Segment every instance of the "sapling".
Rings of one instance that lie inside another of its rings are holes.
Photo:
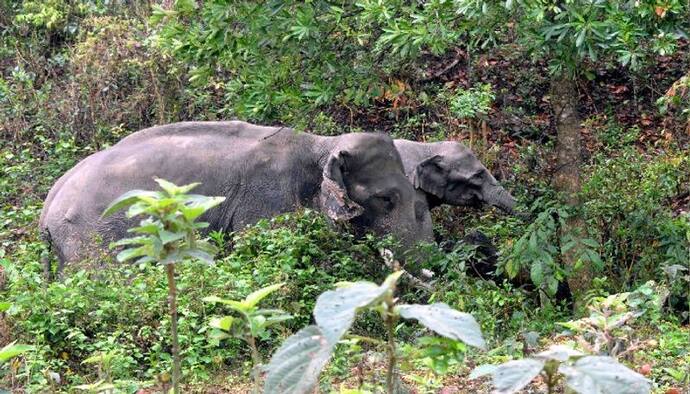
[[[173,361],[173,389],[175,394],[179,393],[180,375],[180,358],[177,331],[177,314],[174,263],[190,259],[212,263],[217,249],[206,240],[199,239],[197,231],[208,226],[208,223],[195,221],[204,213],[224,201],[225,197],[211,197],[187,194],[200,183],[178,186],[162,179],[155,179],[162,191],[133,190],[122,195],[112,202],[104,211],[103,216],[108,216],[124,208],[128,208],[126,215],[130,218],[142,215],[146,217],[136,226],[127,231],[139,235],[134,237],[120,240],[111,244],[111,248],[122,246],[127,247],[117,255],[117,260],[121,262],[134,259],[139,263],[155,262],[166,266],[169,293],[168,298],[170,312]]]
[[[0,349],[0,365],[1,365],[13,358],[33,349],[33,346],[20,344],[16,344],[15,342],[12,342]]]
[[[232,316],[226,316],[219,318],[213,318],[210,322],[210,326],[216,329],[212,334],[215,339],[223,339],[233,337],[244,340],[250,348],[252,359],[252,378],[254,382],[254,392],[259,394],[261,385],[259,374],[262,360],[255,340],[264,335],[269,327],[292,318],[290,315],[279,309],[259,309],[257,305],[265,298],[282,287],[285,283],[279,283],[258,290],[250,294],[243,301],[227,300],[214,296],[203,298],[204,302],[220,303],[226,305],[239,315],[239,319]]]
[[[491,375],[495,393],[504,394],[517,393],[540,375],[544,378],[549,394],[553,393],[563,380],[568,388],[576,393],[583,394],[599,393],[606,394],[645,394],[650,392],[650,383],[645,377],[631,370],[610,357],[602,356],[590,356],[564,346],[553,346],[549,350],[536,354],[534,357],[510,361],[499,365],[481,365],[474,369],[469,378],[473,379],[486,375]]]
[[[34,349],[34,347],[29,345],[20,344],[16,344],[16,342],[11,342],[0,349],[0,366],[2,366],[7,362],[12,359],[22,354]],[[0,304],[0,313],[5,312],[11,308],[12,304],[8,302],[2,301]],[[4,390],[0,389],[0,393]]]
[[[364,310],[373,310],[379,312],[385,322],[388,334],[386,349],[388,360],[386,379],[386,393],[393,393],[397,384],[396,365],[399,359],[395,341],[395,325],[400,318],[417,320],[421,324],[440,335],[482,349],[486,348],[479,326],[471,315],[457,311],[442,303],[427,305],[401,305],[395,296],[395,286],[403,271],[397,271],[389,276],[380,286],[370,282],[342,283],[337,289],[325,292],[318,297],[314,311],[315,325],[307,326],[289,338],[285,342],[274,354],[267,368],[268,372],[264,388],[264,393],[298,394],[311,392],[318,381],[318,376],[330,358],[337,343],[343,338],[354,322],[357,312]]]

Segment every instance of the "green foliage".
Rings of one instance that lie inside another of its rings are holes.
[[[414,62],[426,50],[438,56],[453,46],[466,31],[466,27],[457,16],[452,1],[431,1],[419,6],[402,1],[382,1],[369,0],[337,5],[324,1],[302,2],[272,1],[260,4],[247,1],[228,3],[222,0],[214,0],[198,5],[186,2],[176,2],[171,9],[155,8],[150,21],[158,26],[157,45],[178,61],[181,68],[189,70],[189,80],[197,86],[221,91],[227,102],[220,110],[226,117],[233,116],[257,120],[280,119],[284,121],[296,121],[305,111],[331,104],[365,106],[377,99],[398,97],[406,94],[399,88],[405,85],[392,80],[400,71],[413,69]]]
[[[335,346],[352,326],[357,312],[368,309],[379,312],[387,326],[388,332],[388,370],[386,383],[387,393],[392,393],[398,384],[394,379],[395,365],[397,359],[394,335],[394,328],[398,318],[415,319],[427,328],[445,337],[462,341],[470,345],[482,349],[486,347],[478,324],[471,315],[453,310],[444,304],[422,305],[397,305],[393,295],[402,270],[388,276],[382,285],[378,286],[370,282],[344,283],[340,288],[326,292],[319,296],[314,311],[315,325],[308,326],[289,338],[276,352],[267,368],[268,372],[264,393],[307,393],[312,391],[320,373],[330,357]]]
[[[0,349],[0,364],[4,364],[9,360],[22,354],[33,349],[33,347],[28,345],[17,344],[13,342]]]
[[[580,319],[559,324],[577,335],[578,344],[588,353],[606,355],[618,359],[640,347],[640,342],[634,335],[636,326],[635,322],[643,317],[656,323],[660,318],[660,313],[667,294],[666,290],[657,286],[654,282],[649,282],[634,291],[616,294],[605,297],[598,297],[592,300],[588,306],[589,316]]]
[[[546,208],[538,214],[537,218],[529,225],[524,233],[516,242],[502,269],[512,278],[516,277],[522,269],[529,269],[531,281],[541,290],[550,296],[556,295],[559,282],[565,281],[569,275],[576,275],[577,269],[585,264],[593,266],[599,270],[603,268],[603,263],[597,251],[599,245],[597,241],[589,238],[576,238],[568,233],[562,234],[560,229],[565,227],[565,221],[570,215],[569,211],[564,207],[547,200],[545,204]],[[577,262],[573,268],[575,272],[570,272],[560,263],[560,257],[573,249],[578,253],[576,257]]]
[[[232,253],[220,260],[219,265],[230,267],[236,272],[235,277],[230,279],[237,287],[231,297],[236,299],[244,297],[248,294],[238,289],[264,287],[276,283],[285,282],[287,286],[276,297],[276,307],[290,312],[295,317],[285,325],[294,331],[309,323],[317,296],[339,281],[348,278],[383,278],[383,263],[378,255],[378,249],[390,247],[390,240],[379,240],[373,237],[362,240],[355,240],[351,234],[335,231],[323,216],[313,211],[306,210],[295,214],[282,215],[272,219],[261,220],[257,224],[234,236],[231,241],[233,248]],[[375,262],[370,264],[363,263],[368,260]]]
[[[137,263],[157,262],[163,264],[173,264],[188,258],[200,260],[212,264],[216,248],[206,240],[197,240],[195,236],[196,231],[207,227],[208,223],[195,221],[205,212],[223,202],[226,197],[210,197],[186,194],[199,184],[198,183],[182,186],[177,186],[160,178],[155,180],[164,191],[160,192],[134,190],[126,193],[114,200],[104,211],[103,216],[108,216],[127,207],[127,217],[131,218],[140,215],[148,216],[137,226],[127,231],[142,235],[113,242],[112,247],[121,246],[130,247],[118,253],[117,260],[123,262],[137,257]]]
[[[514,283],[479,280],[465,274],[479,253],[471,248],[430,249],[429,259],[408,271],[434,270],[431,296],[402,282],[401,303],[443,303],[475,315],[488,342],[495,346],[491,359],[521,354],[517,333],[533,330],[548,338],[557,322],[572,319],[569,311],[538,308],[528,283],[532,271],[545,292],[572,273],[559,266],[565,240],[559,234],[561,206],[551,205],[550,162],[553,134],[545,63],[552,72],[575,69],[594,81],[578,85],[583,101],[579,110],[593,119],[585,125],[587,167],[583,174],[583,216],[594,244],[575,246],[596,252],[603,263],[602,278],[588,294],[588,300],[632,289],[652,279],[670,291],[668,305],[684,314],[689,291],[687,197],[690,172],[681,120],[687,120],[687,77],[670,84],[688,69],[680,55],[669,55],[686,47],[676,39],[687,27],[687,2],[540,2],[436,0],[419,3],[366,0],[344,4],[328,2],[169,1],[152,11],[149,2],[70,0],[0,1],[0,263],[7,278],[3,297],[14,305],[4,313],[12,338],[35,348],[12,360],[3,376],[16,392],[97,390],[111,384],[123,392],[158,389],[171,365],[168,337],[171,322],[159,301],[166,296],[165,268],[151,266],[111,266],[73,274],[60,283],[45,283],[40,262],[52,255],[38,240],[36,222],[43,198],[54,181],[81,158],[140,128],[177,120],[252,119],[335,135],[347,131],[378,130],[412,140],[465,139],[467,130],[456,126],[484,119],[490,129],[491,151],[477,151],[537,218],[535,226],[493,212],[438,208],[434,219],[441,239],[451,241],[476,228],[486,233],[498,247],[501,265],[516,264]],[[310,323],[316,297],[341,280],[382,282],[386,275],[377,250],[391,246],[386,239],[355,240],[351,235],[334,231],[323,217],[312,212],[301,212],[261,222],[237,234],[208,234],[224,254],[215,267],[194,264],[178,267],[180,339],[183,365],[189,384],[204,384],[230,373],[235,385],[238,365],[248,365],[249,353],[239,339],[210,340],[209,316],[224,316],[223,306],[200,301],[211,293],[239,301],[256,289],[285,281],[284,288],[272,295],[272,304],[296,317],[264,337],[257,349],[265,358],[284,337]],[[632,339],[641,341],[650,329],[658,346],[644,344],[632,357],[655,365],[651,377],[661,390],[680,385],[687,379],[687,335],[670,314],[651,310],[635,319]],[[431,392],[446,383],[425,368],[449,374],[463,373],[464,344],[445,338],[418,339],[419,333],[407,324],[396,327],[403,348],[405,380]],[[353,340],[350,349],[337,348],[327,374],[349,386],[360,367],[375,378],[364,380],[361,391],[372,390],[381,370],[367,370],[366,362],[381,365],[369,342]],[[371,311],[355,321],[352,334],[377,337],[387,330]],[[649,102],[671,85],[659,104],[670,119],[648,126]],[[109,379],[104,378],[102,366],[81,362],[99,353],[111,355]],[[529,260],[514,248],[526,233],[525,253]],[[618,85],[631,89],[626,94],[605,94]],[[529,248],[530,234],[536,234],[538,248]]]
[[[197,240],[197,230],[208,227],[206,222],[197,223],[196,220],[210,209],[222,203],[226,197],[212,197],[186,194],[198,185],[198,183],[179,186],[162,179],[154,179],[164,191],[158,192],[139,190],[132,190],[115,199],[105,210],[101,216],[109,216],[122,209],[128,208],[126,217],[130,218],[141,215],[148,216],[139,225],[127,231],[142,234],[132,238],[122,239],[112,243],[110,247],[125,246],[130,247],[118,253],[117,260],[121,262],[136,258],[138,263],[155,263],[166,265],[169,292],[168,299],[170,309],[173,364],[173,390],[175,394],[179,393],[180,388],[181,366],[177,329],[178,324],[174,264],[188,259],[199,260],[212,264],[217,249],[206,240]],[[252,308],[252,302],[250,298],[247,302],[246,308]],[[259,300],[260,295],[253,296]]]
[[[658,98],[656,103],[661,113],[665,114],[672,111],[680,112],[682,118],[686,120],[686,122],[690,122],[690,96],[689,92],[690,88],[690,74],[686,74],[676,81],[667,91],[664,95]]]
[[[268,373],[264,393],[304,393],[311,392],[318,381],[318,376],[328,361],[335,344],[329,341],[318,326],[311,325],[304,328],[288,338],[280,348],[275,352],[268,367]]]
[[[453,93],[449,98],[449,107],[451,114],[455,117],[462,119],[474,119],[486,116],[491,108],[492,103],[495,98],[491,84],[481,84],[477,87],[471,88],[466,90],[460,89]]]
[[[168,295],[165,267],[146,264],[110,266],[92,272],[82,271],[73,273],[62,282],[45,283],[39,258],[46,248],[36,241],[19,250],[21,259],[15,264],[3,259],[9,284],[8,299],[13,300],[14,307],[7,311],[19,339],[35,346],[36,351],[29,353],[31,367],[22,378],[33,391],[41,391],[50,385],[41,371],[48,370],[59,375],[65,385],[71,386],[96,382],[101,379],[94,368],[80,362],[98,352],[115,352],[111,376],[118,389],[147,386],[148,382],[158,380],[170,370],[169,339],[170,319],[161,301]],[[220,369],[226,368],[225,360],[246,360],[248,354],[237,340],[209,341],[208,316],[223,315],[222,304],[215,306],[202,301],[211,291],[225,294],[232,299],[244,299],[254,289],[285,281],[284,289],[273,294],[273,306],[287,311],[296,318],[285,322],[286,330],[292,332],[309,321],[315,298],[334,284],[345,279],[381,278],[383,263],[377,263],[379,249],[387,243],[372,239],[358,241],[329,227],[326,217],[307,210],[262,221],[232,236],[233,250],[213,266],[202,264],[183,264],[176,268],[177,274],[180,346],[182,350],[182,368],[193,382],[208,380]],[[277,343],[275,338],[264,337],[260,352],[266,354]],[[359,327],[360,332],[376,332],[377,328]],[[38,211],[31,211],[34,218]]]
[[[221,318],[213,318],[208,325],[216,330],[211,334],[212,338],[219,340],[233,337],[242,339],[251,347],[254,365],[252,369],[256,372],[252,375],[258,393],[261,385],[258,371],[261,365],[261,359],[256,343],[256,339],[266,337],[268,333],[267,328],[292,318],[282,310],[272,309],[258,309],[257,304],[269,295],[282,287],[285,283],[280,283],[260,289],[248,295],[243,301],[225,300],[215,296],[206,297],[202,301],[213,303],[219,303],[227,306],[241,316],[240,321],[231,316],[225,316]]]
[[[587,60],[595,62],[600,58],[609,58],[614,59],[623,66],[639,68],[649,56],[670,54],[675,50],[677,41],[683,37],[682,30],[688,27],[688,6],[686,2],[677,0],[660,3],[653,1],[625,2],[605,2],[574,1],[563,4],[539,1],[525,1],[515,2],[508,0],[505,6],[516,9],[516,15],[526,26],[525,37],[533,42],[533,47],[536,52],[547,57],[550,61],[549,68],[554,73],[576,73],[584,71],[579,67]]]
[[[442,337],[430,337],[426,336],[418,339],[416,343],[408,344],[401,344],[401,349],[405,355],[405,358],[415,364],[419,363],[430,370],[436,375],[442,376],[451,373],[452,370],[461,366],[468,349],[464,343],[455,340]]]
[[[598,157],[591,168],[591,174],[582,186],[585,216],[590,226],[597,228],[599,234],[605,234],[606,238],[601,247],[601,255],[606,257],[606,276],[617,281],[613,285],[629,282],[633,278],[643,281],[649,280],[666,281],[660,267],[675,265],[687,265],[688,242],[685,236],[686,223],[682,217],[674,218],[675,214],[665,206],[670,198],[686,192],[690,173],[690,162],[685,156],[672,154],[660,155],[652,160],[632,149],[625,149],[616,157]]]

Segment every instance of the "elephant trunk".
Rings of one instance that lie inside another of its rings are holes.
[[[514,208],[516,204],[516,200],[512,195],[499,185],[489,185],[483,192],[483,198],[485,203],[489,204],[498,208],[506,212],[511,214],[515,213]]]

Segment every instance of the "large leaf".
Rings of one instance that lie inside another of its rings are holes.
[[[228,306],[232,309],[237,311],[241,313],[246,313],[249,311],[245,308],[244,303],[233,300],[226,300],[216,296],[203,297],[202,301],[204,302],[217,303],[221,303]]]
[[[159,233],[159,237],[163,245],[182,239],[186,236],[186,233],[181,231],[179,232],[172,232],[165,230],[160,230]]]
[[[231,316],[225,316],[221,318],[212,318],[209,323],[209,326],[215,328],[220,329],[225,331],[229,331],[235,319]]]
[[[564,365],[560,366],[559,371],[566,376],[566,382],[569,387],[579,393],[585,394],[644,394],[650,392],[650,383],[645,377],[631,370],[610,357],[598,356],[586,356],[576,361],[572,366]]]
[[[287,339],[280,348],[276,351],[267,367],[267,375],[264,388],[264,394],[294,394],[311,393],[318,381],[318,377],[330,357],[335,344],[328,341],[320,329],[316,326],[308,326]]]
[[[166,192],[170,195],[186,194],[187,193],[200,184],[201,183],[194,183],[182,186],[178,186],[166,180],[159,178],[154,178],[155,182]]]
[[[387,287],[379,286],[369,282],[357,282],[348,287],[341,288],[322,293],[317,299],[314,311],[315,321],[331,344],[337,343],[344,334],[351,326],[354,320],[357,309],[365,307],[380,299],[389,289]]]
[[[13,342],[0,349],[0,364],[4,363],[10,359],[19,355],[23,353],[33,349],[33,347],[28,345],[18,345]]]
[[[451,308],[442,302],[429,305],[421,305],[417,304],[409,305],[400,305],[397,308],[401,316],[406,319],[415,319],[428,328],[440,335],[449,338],[462,341],[467,344],[481,349],[485,348],[486,344],[482,336],[480,326],[470,314],[460,312]]]
[[[192,249],[187,249],[183,251],[183,255],[211,265],[215,264],[214,263],[214,256],[206,251],[199,248],[190,248]]]
[[[535,358],[545,360],[553,360],[561,362],[566,362],[572,357],[580,357],[584,354],[567,346],[559,345],[554,345],[547,350],[539,353],[534,356]]]
[[[147,246],[144,246],[136,248],[126,249],[120,252],[116,257],[117,261],[122,262],[138,257],[150,255],[151,248]]]
[[[225,201],[226,197],[211,197],[200,195],[190,195],[186,197],[187,205],[186,205],[180,209],[187,220],[194,220],[205,212]]]
[[[533,359],[522,359],[507,362],[498,366],[492,373],[493,384],[495,388],[495,394],[511,394],[519,391],[530,383],[542,370],[544,366],[544,362]]]
[[[483,364],[474,368],[471,372],[468,378],[471,379],[476,379],[483,376],[493,374],[496,370],[498,367],[498,365],[488,364]]]
[[[249,309],[255,307],[259,302],[272,293],[276,291],[282,287],[286,283],[279,283],[269,286],[265,287],[254,292],[248,295],[243,302],[244,306]]]
[[[119,197],[114,200],[103,212],[102,217],[109,216],[116,212],[137,202],[144,197],[154,198],[159,194],[153,191],[137,190],[132,190],[125,193]]]

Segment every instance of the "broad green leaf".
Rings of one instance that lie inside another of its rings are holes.
[[[127,192],[122,195],[114,200],[103,212],[101,217],[106,217],[111,215],[116,212],[137,202],[144,197],[154,197],[158,194],[156,192],[141,190],[133,190],[128,192]]]
[[[491,374],[493,374],[498,367],[498,365],[487,364],[483,364],[476,367],[472,370],[468,378],[471,379],[476,379],[483,376]]]
[[[259,336],[265,327],[266,318],[264,316],[258,315],[253,315],[249,320],[249,326],[252,336]]]
[[[397,271],[387,276],[387,277],[384,281],[381,286],[383,288],[390,289],[392,292],[399,279],[403,273],[402,269],[401,271]]]
[[[578,357],[583,356],[583,353],[566,346],[559,345],[551,346],[548,350],[538,353],[534,357],[538,359],[549,360],[555,360],[561,362],[567,361],[572,357]]]
[[[140,201],[131,205],[128,210],[126,215],[128,218],[132,218],[145,213],[151,212],[153,211],[152,207],[142,201]]]
[[[93,355],[82,361],[82,364],[97,364],[102,363],[105,361],[111,360],[115,355],[113,352],[98,352]]]
[[[293,318],[294,317],[288,314],[283,314],[281,315],[277,315],[266,317],[265,327],[267,327],[289,320]]]
[[[178,263],[184,259],[184,255],[183,251],[179,250],[174,250],[171,252],[166,254],[162,259],[158,259],[158,264],[160,264],[165,265]]]
[[[192,221],[205,212],[218,205],[225,201],[225,197],[211,197],[200,195],[193,195],[187,196],[187,200],[190,203],[186,206],[181,208],[181,210],[186,219]]]
[[[160,239],[163,245],[176,241],[185,237],[187,235],[183,232],[172,232],[165,230],[160,230],[159,235]]]
[[[544,366],[544,362],[533,359],[522,359],[507,362],[498,366],[492,374],[492,379],[495,389],[494,394],[511,394],[519,391],[530,383],[542,370]]]
[[[390,290],[387,287],[379,286],[369,282],[357,282],[348,287],[339,288],[322,293],[317,299],[313,314],[317,324],[330,343],[334,344],[338,342],[342,336],[351,326],[354,320],[357,309],[365,307],[370,305],[376,301],[381,299],[385,293]]]
[[[200,184],[201,183],[194,183],[182,186],[178,186],[164,179],[158,178],[154,178],[155,182],[166,192],[170,195],[184,194],[188,192]]]
[[[561,249],[562,253],[566,253],[572,249],[576,246],[577,246],[577,242],[573,239],[571,239],[562,244]]]
[[[213,264],[214,262],[214,256],[198,248],[193,248],[195,249],[189,249],[184,251],[184,255],[199,260],[208,264]]]
[[[185,218],[186,219],[190,221],[194,220],[205,212],[204,208],[199,206],[192,206],[190,207],[185,207],[181,208],[182,213]]]
[[[0,364],[4,363],[10,359],[33,349],[33,347],[28,345],[16,344],[13,342],[0,349]]]
[[[558,370],[566,376],[566,385],[578,393],[585,394],[643,394],[650,393],[651,388],[650,383],[645,377],[631,370],[610,357],[596,356],[586,356],[576,361],[572,366],[561,365]]]
[[[137,245],[149,243],[150,239],[149,237],[145,236],[138,236],[136,237],[126,238],[110,243],[110,247],[111,249],[115,247],[122,246],[133,245]]]
[[[595,240],[590,238],[585,238],[580,240],[582,243],[583,244],[591,248],[595,249],[599,247],[599,245],[598,241]]]
[[[259,302],[272,293],[276,291],[282,287],[286,283],[279,283],[277,284],[271,285],[258,290],[248,295],[243,302],[243,303],[247,309],[254,308]]]
[[[235,319],[231,316],[224,316],[226,317],[218,318],[212,318],[209,323],[209,326],[220,329],[225,331],[229,331]]]
[[[12,305],[11,303],[7,302],[0,302],[0,312],[6,312]]]
[[[209,337],[212,339],[218,340],[218,341],[230,338],[233,336],[229,334],[224,331],[218,329],[214,329],[216,330],[212,330],[209,334]]]
[[[211,296],[201,299],[205,302],[216,303],[220,303],[226,305],[239,312],[244,313],[248,312],[248,311],[244,304],[240,302],[232,300],[228,300],[222,299],[216,296]]]
[[[87,384],[75,386],[76,389],[84,391],[94,392],[101,392],[115,389],[115,386],[113,384],[107,383],[106,384],[104,380],[100,380],[95,383],[91,384]]]
[[[127,249],[124,250],[119,253],[116,258],[119,262],[123,262],[131,259],[136,257],[145,256],[149,254],[150,248],[146,246],[142,246],[142,247]]]
[[[540,261],[536,261],[532,264],[530,272],[530,277],[532,281],[535,285],[539,287],[543,282],[544,278],[543,273],[543,263]]]
[[[548,293],[552,296],[556,294],[558,290],[558,288],[559,280],[552,276],[549,276],[546,280],[547,285],[546,289]]]
[[[451,308],[442,302],[429,305],[421,305],[417,304],[409,305],[401,305],[396,308],[402,317],[406,319],[415,319],[425,326],[438,334],[448,338],[461,341],[467,344],[485,350],[486,344],[482,336],[480,326],[470,314],[460,312]]]
[[[140,221],[140,226],[131,228],[127,231],[131,232],[149,234],[158,234],[158,232],[162,230],[163,226],[160,221],[155,221],[150,218]]]
[[[318,382],[318,377],[331,355],[335,344],[329,341],[317,326],[308,326],[287,339],[275,353],[266,369],[267,373],[264,389],[264,394],[302,394],[311,393]]]

